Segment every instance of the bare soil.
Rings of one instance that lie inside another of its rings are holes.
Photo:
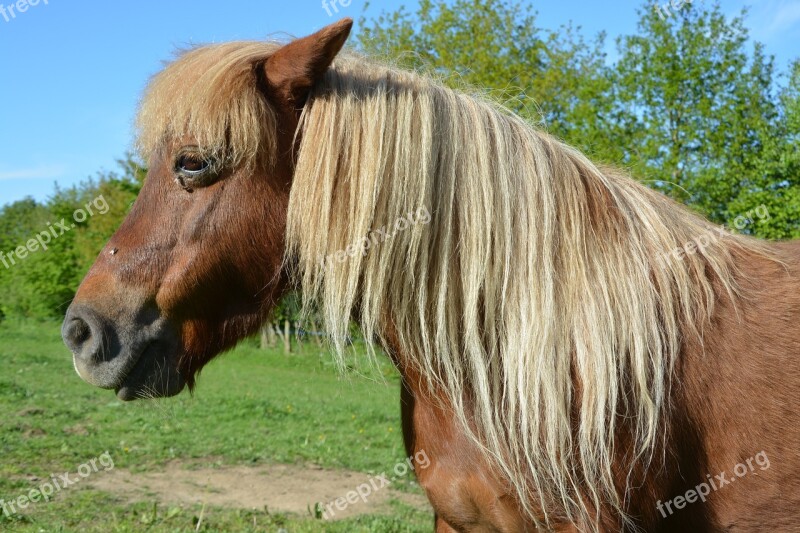
[[[287,512],[306,515],[313,511],[316,503],[327,504],[344,497],[363,483],[368,483],[372,476],[366,473],[341,470],[328,470],[313,466],[284,465],[278,464],[249,467],[239,466],[212,468],[194,468],[186,463],[176,461],[167,465],[162,472],[135,473],[117,468],[90,479],[90,484],[96,489],[116,495],[129,502],[154,500],[167,504],[184,505],[205,504],[209,506],[249,509],[267,509],[271,512]],[[363,502],[360,498],[356,503],[348,503],[344,511],[333,507],[334,515],[330,518],[337,519],[363,514],[378,514],[387,510],[389,500],[393,498],[421,509],[429,508],[424,495],[401,492],[389,486],[372,492]]]

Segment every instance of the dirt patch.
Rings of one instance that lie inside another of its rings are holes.
[[[262,509],[266,506],[269,510],[307,515],[318,502],[327,504],[344,497],[363,483],[368,483],[374,477],[364,473],[340,470],[327,470],[312,466],[278,465],[265,465],[253,467],[232,467],[189,469],[181,463],[175,462],[168,464],[162,472],[132,473],[126,470],[114,469],[91,479],[90,483],[93,488],[120,496],[129,501],[153,501],[175,504],[205,504],[211,506],[248,509]],[[365,500],[359,499],[354,503],[348,503],[344,511],[333,507],[333,520],[368,513],[373,514],[385,511],[389,500],[393,498],[421,509],[428,509],[428,504],[424,495],[401,492],[389,486],[372,491]]]

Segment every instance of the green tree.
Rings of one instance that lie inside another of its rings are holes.
[[[130,155],[120,162],[121,173],[106,173],[68,189],[59,189],[43,204],[28,198],[0,208],[0,252],[4,253],[5,262],[0,262],[0,316],[20,318],[57,318],[62,316],[80,282],[101,249],[126,215],[142,184],[144,171]],[[35,245],[35,252],[23,250],[24,257],[20,258],[16,251],[43,233],[42,239],[50,239],[47,243]],[[73,215],[81,208],[88,213],[87,204],[94,214],[78,221]],[[69,230],[61,231],[59,223]]]
[[[718,223],[728,223],[761,204],[769,206],[771,218],[742,230],[771,238],[797,234],[797,65],[788,88],[778,99],[774,62],[760,43],[750,46],[744,11],[729,19],[718,4],[686,3],[683,8],[665,13],[646,0],[640,9],[637,32],[617,39],[619,59],[611,65],[602,52],[604,34],[588,42],[569,24],[550,32],[537,27],[535,12],[518,2],[498,0],[423,0],[413,14],[403,9],[363,21],[358,43],[366,52],[388,57],[404,66],[432,71],[454,87],[486,87],[495,97],[512,102],[509,107],[603,163],[624,167],[644,182],[688,204]]]
[[[743,213],[755,206],[764,205],[769,213],[768,218],[751,222],[747,228],[748,232],[762,237],[776,239],[800,237],[800,60],[796,60],[791,67],[787,85],[781,93],[779,118],[772,127],[761,132],[764,145],[764,149],[745,186],[731,202],[728,209],[730,213]]]
[[[450,86],[462,89],[487,91],[489,96],[556,135],[590,148],[595,141],[597,117],[611,107],[605,98],[610,81],[606,75],[602,50],[605,35],[599,35],[593,42],[586,42],[576,29],[568,25],[556,31],[545,31],[537,27],[535,14],[528,5],[502,0],[456,0],[451,3],[440,0],[422,0],[413,14],[403,8],[393,13],[385,13],[370,21],[362,18],[358,44],[367,53],[390,59],[401,66],[423,70],[440,77]],[[576,130],[584,132],[582,136],[575,135]]]
[[[618,88],[616,101],[621,110],[620,115],[631,135],[626,160],[637,174],[677,199],[693,205],[712,220],[723,222],[729,218],[728,202],[747,185],[746,177],[752,175],[764,149],[763,135],[774,123],[777,112],[773,93],[774,71],[772,59],[765,56],[762,45],[756,44],[751,55],[747,50],[748,33],[743,24],[745,13],[728,20],[717,3],[708,6],[692,3],[666,17],[649,6],[641,8],[637,34],[619,38],[617,45],[621,56],[616,66],[615,84]]]
[[[55,222],[48,207],[29,198],[11,204],[0,210],[0,253],[4,253],[0,270],[0,309],[3,316],[21,318],[52,316],[52,310],[59,306],[61,298],[65,295],[62,289],[64,284],[71,276],[69,265],[58,261],[47,261],[47,253],[52,251],[52,242],[47,244],[48,249],[32,253],[25,249],[26,244],[40,232],[49,230],[50,224]]]

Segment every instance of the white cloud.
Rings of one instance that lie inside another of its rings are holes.
[[[66,169],[64,165],[39,165],[41,166],[8,170],[0,169],[0,181],[4,180],[21,179],[51,179],[63,176]]]

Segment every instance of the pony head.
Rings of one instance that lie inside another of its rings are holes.
[[[303,106],[314,84],[323,76],[349,35],[353,21],[345,19],[314,34],[282,46],[266,42],[229,43],[187,51],[152,79],[144,96],[138,118],[138,146],[148,165],[148,176],[128,216],[100,254],[80,286],[63,322],[62,337],[73,354],[75,369],[84,380],[101,388],[114,389],[121,400],[178,394],[187,384],[191,387],[198,371],[212,358],[257,329],[287,286],[284,262],[286,219],[296,142],[294,136]]]

